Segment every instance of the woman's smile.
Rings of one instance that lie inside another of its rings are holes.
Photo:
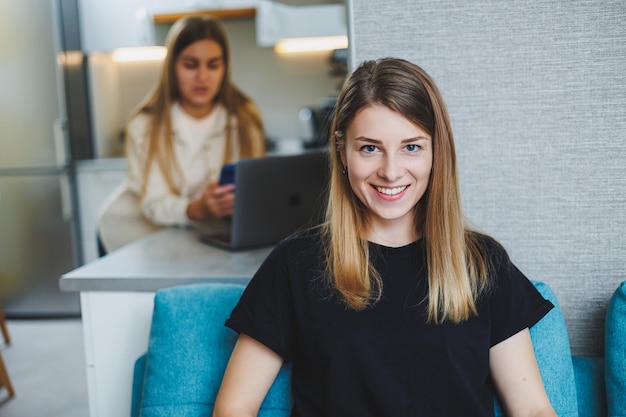
[[[380,193],[382,198],[391,198],[395,199],[400,198],[404,195],[404,191],[409,187],[407,185],[403,186],[394,187],[392,188],[380,186],[375,186],[371,186],[379,193]]]

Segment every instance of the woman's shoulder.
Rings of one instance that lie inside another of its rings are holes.
[[[273,251],[275,256],[281,257],[290,264],[295,260],[312,259],[318,259],[323,252],[321,233],[321,226],[317,226],[310,228],[302,229],[283,239],[276,245]]]
[[[312,276],[318,277],[324,266],[323,250],[320,243],[319,233],[311,229],[297,232],[276,244],[258,270],[253,279],[254,285],[264,285],[269,281],[290,287],[306,285],[307,280],[303,277]]]
[[[277,246],[282,248],[284,250],[299,250],[312,247],[317,248],[321,247],[322,240],[321,237],[321,226],[315,226],[313,227],[300,229],[282,240]]]
[[[126,133],[133,141],[141,142],[147,133],[150,122],[150,117],[148,113],[144,112],[139,112],[128,121],[126,128]]]
[[[506,251],[503,245],[493,237],[487,234],[480,231],[474,230],[468,230],[466,233],[468,237],[469,242],[480,247],[488,253],[495,252],[506,252]]]
[[[467,232],[467,244],[471,247],[473,252],[480,254],[480,255],[492,269],[498,270],[502,268],[508,268],[510,263],[509,255],[505,247],[497,240],[493,237],[480,231],[472,230]]]

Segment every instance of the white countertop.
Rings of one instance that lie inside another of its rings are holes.
[[[170,228],[155,233],[122,248],[104,257],[64,274],[60,280],[60,290],[65,291],[152,291],[176,285],[204,282],[224,282],[246,284],[254,274],[273,247],[268,247],[238,251],[228,251],[200,242],[195,231],[190,229]]]

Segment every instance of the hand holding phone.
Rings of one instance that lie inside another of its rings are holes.
[[[222,167],[220,175],[219,184],[221,186],[229,184],[233,184],[235,181],[235,164],[227,164]]]

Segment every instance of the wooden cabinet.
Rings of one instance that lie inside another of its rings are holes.
[[[191,12],[177,13],[166,13],[154,14],[153,19],[155,24],[172,23],[181,18],[187,15],[196,14],[203,14],[210,15],[215,18],[221,20],[247,18],[254,18],[256,14],[256,8],[238,8],[236,9],[215,9],[199,10]]]

